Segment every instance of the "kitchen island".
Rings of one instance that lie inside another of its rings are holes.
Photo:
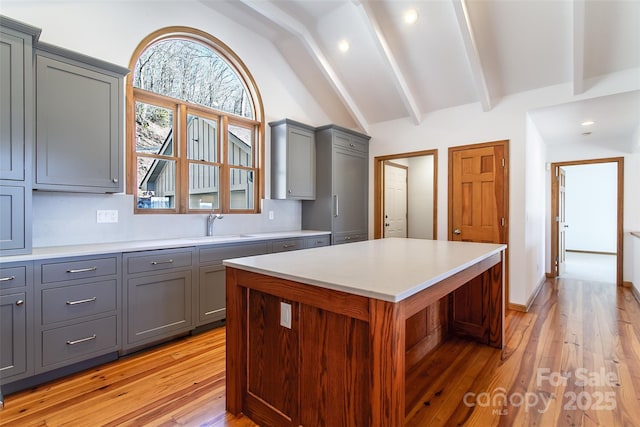
[[[499,349],[503,348],[504,319],[503,260],[506,245],[412,239],[383,239],[305,250],[289,254],[274,254],[223,261],[227,269],[227,411],[236,414],[243,413],[260,424],[274,426],[404,426],[407,358],[406,340],[411,319],[445,297],[448,304],[446,331],[483,342]]]

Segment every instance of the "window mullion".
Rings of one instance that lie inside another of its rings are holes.
[[[220,117],[220,136],[219,141],[220,145],[219,149],[220,157],[219,161],[221,165],[220,172],[220,187],[219,191],[220,203],[220,208],[222,212],[227,213],[230,211],[230,172],[228,158],[228,118],[225,114]]]
[[[178,104],[177,109],[177,126],[179,137],[177,143],[176,155],[177,173],[177,180],[179,177],[179,189],[180,187],[178,202],[179,204],[178,209],[179,213],[186,213],[188,209],[189,183],[188,177],[189,167],[187,157],[187,107],[183,104]]]

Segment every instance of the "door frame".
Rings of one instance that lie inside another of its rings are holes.
[[[546,275],[551,278],[559,277],[556,264],[555,264],[559,249],[558,234],[555,219],[558,215],[559,204],[557,195],[558,189],[558,183],[555,177],[556,168],[567,166],[583,165],[605,163],[617,163],[617,223],[616,282],[617,286],[623,286],[623,249],[624,243],[623,222],[624,210],[623,212],[624,200],[624,157],[606,158],[557,162],[551,163],[550,171],[551,187],[551,216],[550,220],[551,250],[550,266],[551,272]]]
[[[374,239],[379,239],[384,237],[384,215],[383,211],[384,193],[384,164],[387,160],[391,160],[412,157],[418,157],[428,155],[433,155],[434,162],[433,185],[433,239],[437,241],[437,180],[438,172],[437,168],[438,162],[438,149],[426,150],[379,156],[374,157]]]
[[[388,160],[384,161],[382,165],[383,169],[387,166],[405,170],[405,177],[407,181],[405,187],[405,234],[408,238],[409,223],[408,225],[408,196],[409,192],[408,183],[408,171],[409,167],[392,161]],[[385,178],[382,183],[383,187],[383,206],[386,206],[385,192],[386,188],[386,174],[382,174]],[[384,238],[385,230],[383,225],[382,231],[383,235],[382,237]],[[384,218],[384,211],[383,214],[383,224],[384,224],[386,218]]]
[[[507,246],[504,257],[504,293],[505,307],[510,307],[509,293],[509,257],[509,226],[510,222],[509,215],[510,210],[509,205],[510,198],[509,183],[510,176],[509,169],[510,160],[509,151],[509,140],[499,140],[489,142],[472,144],[460,146],[449,147],[448,152],[448,217],[447,240],[452,240],[453,232],[453,176],[451,172],[453,164],[453,152],[468,149],[492,147],[502,147],[505,161],[503,169],[503,189],[504,211],[504,220],[505,218],[503,237],[504,242]]]

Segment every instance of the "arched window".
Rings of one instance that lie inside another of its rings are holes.
[[[132,71],[127,79],[127,124],[127,159],[128,167],[127,192],[134,195],[136,213],[158,212],[163,213],[242,212],[258,212],[259,198],[263,196],[262,166],[263,162],[264,120],[261,98],[253,79],[241,60],[224,44],[212,36],[198,30],[182,27],[173,27],[157,31],[142,41],[134,53],[130,66]]]

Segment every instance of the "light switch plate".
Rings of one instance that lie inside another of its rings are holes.
[[[285,303],[286,302],[281,302],[280,307],[280,325],[289,329],[291,329],[291,323],[292,313],[291,304]]]
[[[117,223],[118,221],[118,210],[97,210],[97,223]]]

